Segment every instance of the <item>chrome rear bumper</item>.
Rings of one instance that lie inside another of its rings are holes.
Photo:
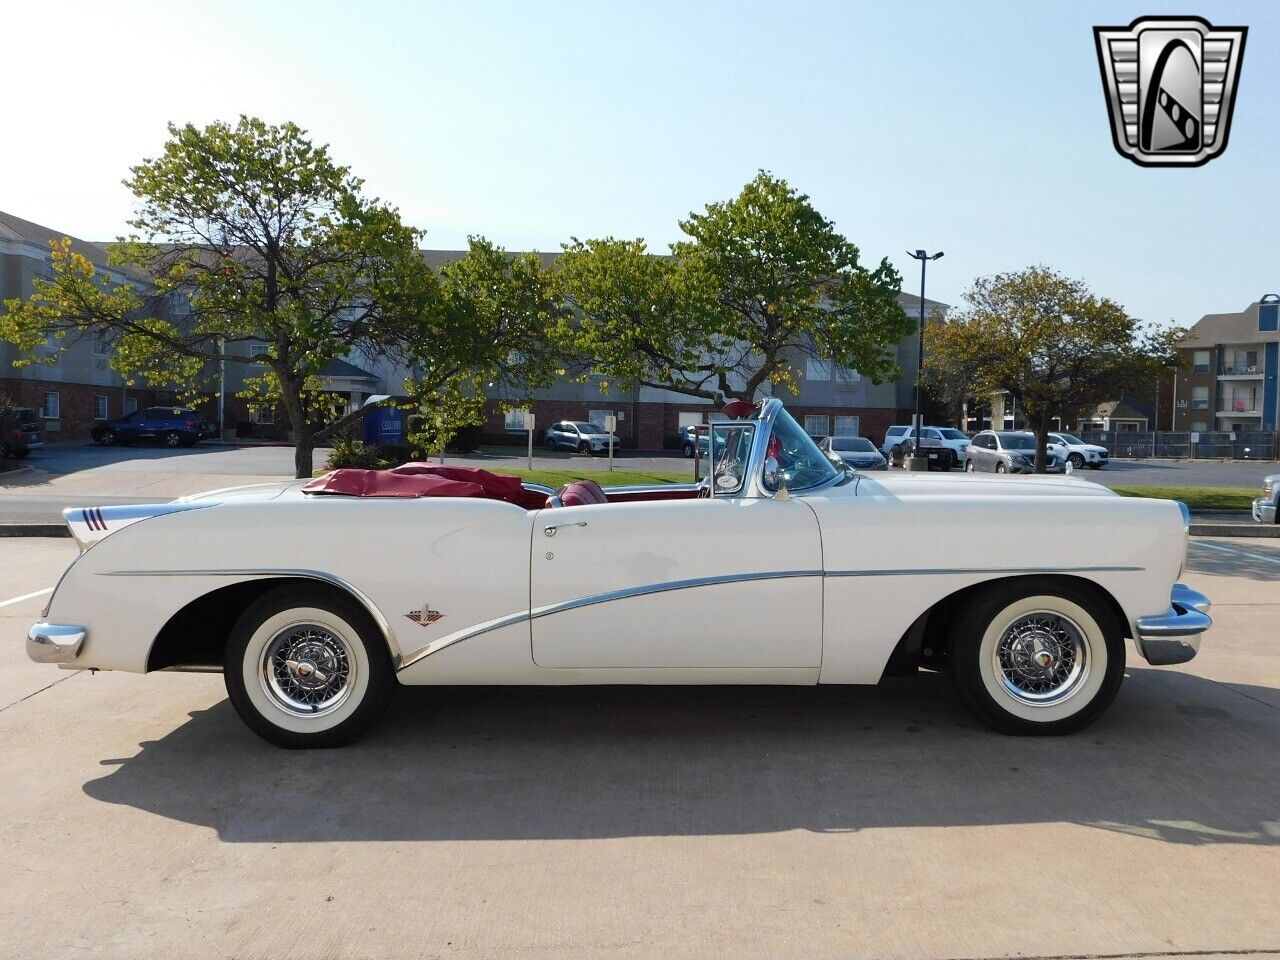
[[[41,622],[33,625],[28,632],[26,644],[26,651],[31,660],[44,663],[59,663],[71,661],[78,655],[86,635],[85,628],[78,626],[52,624]]]
[[[1168,665],[1184,663],[1195,657],[1198,651],[1201,635],[1213,624],[1206,612],[1211,604],[1206,596],[1178,582],[1173,586],[1169,610],[1163,614],[1138,618],[1135,641],[1140,653],[1151,665]]]

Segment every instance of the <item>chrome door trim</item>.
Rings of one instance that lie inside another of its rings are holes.
[[[323,571],[301,568],[243,568],[221,570],[205,569],[151,570],[127,570],[105,571],[98,575],[141,577],[149,576],[238,577],[302,578],[320,581],[348,592],[366,609],[384,635],[395,666],[402,661],[402,652],[391,624],[369,597],[357,587],[348,581]]]
[[[832,570],[825,573],[827,577],[850,577],[928,575],[932,576],[953,574],[960,575],[985,574],[1016,575],[1049,574],[1065,574],[1103,572],[1138,572],[1147,569],[1139,566],[1082,566],[1080,567],[1043,567],[967,568],[963,567],[941,568],[894,568],[859,570]]]

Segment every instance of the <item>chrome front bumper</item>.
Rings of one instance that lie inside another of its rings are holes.
[[[1274,524],[1276,521],[1276,515],[1277,509],[1274,501],[1266,497],[1258,498],[1252,501],[1252,516],[1255,521]]]
[[[27,633],[26,650],[30,660],[43,663],[59,663],[71,661],[78,656],[86,635],[85,628],[77,626],[52,624],[41,622],[33,625]]]
[[[1211,604],[1206,596],[1178,582],[1173,588],[1169,610],[1163,614],[1138,618],[1135,641],[1140,653],[1151,665],[1168,665],[1184,663],[1195,657],[1198,651],[1201,635],[1213,624],[1206,612]]]

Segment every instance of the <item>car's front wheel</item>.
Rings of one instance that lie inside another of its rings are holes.
[[[176,431],[169,431],[164,434],[162,438],[165,445],[170,448],[177,448],[183,445],[184,439],[183,435]]]
[[[264,740],[285,748],[334,747],[350,742],[368,729],[388,707],[396,685],[394,669],[384,638],[363,608],[344,597],[309,588],[283,587],[269,592],[245,609],[232,631],[224,657],[224,679],[230,700],[243,721]]]
[[[1104,599],[1088,586],[1056,582],[1047,585],[1024,579],[990,587],[977,596],[962,614],[951,644],[950,660],[957,689],[964,700],[981,719],[1001,733],[1052,735],[1075,732],[1095,720],[1112,702],[1122,681],[1125,666],[1124,629]]]
[[[1081,469],[1085,464],[1083,456],[1078,453],[1071,453],[1067,459],[1072,465],[1074,469]]]
[[[965,472],[970,473],[974,473],[976,469],[974,461],[970,459],[966,459],[965,464]]]
[[[1004,474],[1008,472],[1008,468],[1006,466],[1003,462],[996,463],[995,472],[999,474]]]

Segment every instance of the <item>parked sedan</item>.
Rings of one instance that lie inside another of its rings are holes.
[[[855,436],[833,437],[829,436],[820,442],[819,446],[829,457],[857,470],[887,470],[887,460],[871,441],[863,437]]]
[[[169,503],[72,508],[63,514],[82,551],[59,580],[25,646],[31,659],[68,668],[146,672],[160,685],[167,669],[221,669],[232,707],[257,735],[284,747],[325,747],[348,742],[370,727],[402,685],[693,684],[878,684],[882,677],[946,665],[964,702],[997,731],[1061,735],[1083,728],[1105,711],[1125,681],[1127,636],[1151,665],[1182,664],[1195,656],[1210,622],[1208,598],[1175,581],[1186,557],[1189,512],[1175,501],[1124,497],[1085,481],[869,475],[838,469],[773,397],[756,404],[732,401],[722,430],[732,451],[701,484],[605,488],[581,479],[556,490],[473,468],[414,463],[389,470],[338,470],[316,479],[219,490]],[[68,690],[59,723],[88,739],[109,689],[77,701],[83,685]],[[1169,705],[1139,696],[1108,736],[1158,725]],[[963,556],[948,557],[937,544],[963,542]],[[902,532],[928,528],[927,541]]]
[[[594,423],[585,421],[560,421],[547,428],[544,435],[546,449],[566,449],[586,454],[595,454],[609,452],[610,435],[600,426]],[[620,445],[615,435],[613,443],[615,452],[619,449]]]
[[[13,409],[7,416],[0,418],[0,457],[5,456],[20,459],[27,457],[33,449],[44,446],[39,427],[39,422],[34,410],[22,407]]]
[[[215,435],[212,426],[201,416],[190,409],[179,407],[150,407],[114,420],[103,421],[95,425],[91,431],[92,438],[101,445],[127,444],[137,441],[158,441],[171,448],[193,445],[201,439]]]
[[[1030,473],[1034,472],[1035,448],[1036,444],[1034,435],[1021,432],[987,430],[975,435],[966,452],[965,472]],[[1047,450],[1047,471],[1053,473],[1064,472],[1065,462],[1061,456]]]

